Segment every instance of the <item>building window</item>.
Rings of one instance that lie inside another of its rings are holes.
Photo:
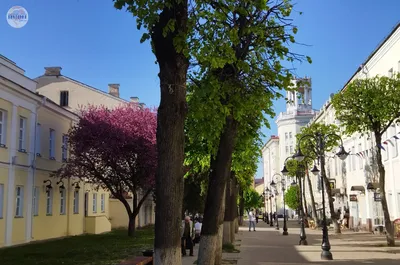
[[[97,193],[93,193],[93,205],[92,209],[93,207],[92,211],[93,213],[97,213]]]
[[[38,216],[39,210],[39,193],[40,191],[39,187],[34,187],[33,196],[33,212],[34,216]]]
[[[79,191],[75,190],[74,193],[73,211],[74,214],[78,214],[79,212]]]
[[[65,189],[61,189],[60,192],[60,214],[63,215],[66,213],[66,193]]]
[[[26,143],[25,138],[26,140],[26,127],[27,119],[23,117],[20,117],[19,130],[19,146],[18,144],[19,151],[25,152],[26,150],[26,146],[25,148]]]
[[[393,77],[393,68],[391,68],[388,72],[388,77],[391,78]]]
[[[47,192],[46,203],[46,215],[52,215],[53,201],[53,191],[52,189]]]
[[[36,127],[36,134],[35,139],[36,137],[35,141],[36,141],[35,145],[36,153],[37,156],[41,156],[41,124],[38,123]]]
[[[18,217],[22,217],[23,215],[23,187],[21,186],[17,186],[16,189],[16,207],[15,216]]]
[[[288,140],[288,133],[286,131],[285,136],[285,140]]]
[[[49,158],[54,160],[55,156],[55,131],[54,129],[50,129],[49,142]]]
[[[101,194],[101,212],[103,212],[104,214],[105,210],[105,194]]]
[[[0,184],[0,219],[3,218],[4,198],[4,184]]]
[[[289,146],[286,146],[285,150],[286,148],[286,154],[290,153],[289,152]]]
[[[389,140],[393,143],[393,146],[391,146],[392,152],[392,158],[394,158],[398,156],[398,144],[396,139],[394,138]],[[396,126],[394,125],[392,125],[390,129],[391,135],[394,136],[396,135]]]
[[[62,161],[66,161],[68,156],[68,137],[67,135],[63,135],[62,138]]]
[[[293,154],[293,146],[290,146],[290,154]]]
[[[292,139],[292,132],[289,132],[289,139]]]
[[[4,147],[5,145],[6,147],[6,143],[7,119],[7,112],[4,110],[0,110],[0,146]]]
[[[68,106],[69,100],[69,91],[60,91],[60,106],[64,107],[67,106]]]

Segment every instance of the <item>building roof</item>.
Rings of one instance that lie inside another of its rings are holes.
[[[123,103],[129,103],[129,101],[122,98],[117,97],[110,94],[102,90],[91,86],[82,82],[69,77],[64,75],[60,74],[61,75],[56,77],[58,78],[61,77],[68,81],[69,81],[84,87],[96,92],[100,93],[114,99],[122,102]],[[37,77],[33,80],[36,80],[42,77],[51,77],[46,75],[42,75]]]
[[[261,179],[254,179],[255,186],[258,186],[264,184],[264,178],[259,178]]]

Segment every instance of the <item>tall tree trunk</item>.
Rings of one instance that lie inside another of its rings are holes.
[[[232,181],[233,181],[231,198],[230,200],[230,204],[229,209],[230,207],[230,213],[232,217],[231,224],[231,242],[234,243],[235,241],[236,228],[237,220],[237,201],[238,189],[238,185],[236,177],[234,172],[232,172]]]
[[[239,194],[240,198],[239,199],[239,215],[238,222],[239,226],[241,226],[243,225],[244,211],[244,190],[241,188],[240,187]]]
[[[230,206],[231,208],[231,202],[230,204],[232,189],[232,179],[229,179],[226,184],[225,197],[225,210],[223,227],[223,244],[231,243],[232,242],[231,235],[230,230],[231,232],[231,223],[232,219],[231,212]]]
[[[202,238],[200,242],[198,261],[198,265],[215,265],[215,255],[218,242],[218,235],[223,226],[224,212],[224,192],[226,185],[226,183],[230,175],[233,150],[234,150],[234,144],[237,132],[237,123],[232,116],[227,116],[224,130],[220,137],[217,155],[214,160],[211,161],[211,167],[212,171],[209,176],[208,190],[207,194],[202,231]]]
[[[128,236],[133,237],[135,236],[136,228],[136,221],[135,223],[136,216],[135,216],[132,214],[129,215],[128,232]]]
[[[302,187],[302,192],[301,190],[302,194],[303,202],[304,204],[305,216],[307,219],[307,221],[309,216],[308,211],[308,207],[305,191],[306,187],[305,189],[305,176],[303,171],[302,176],[302,182],[303,180]],[[308,225],[308,220],[307,223]]]
[[[330,214],[331,214],[331,219],[333,223],[334,228],[334,232],[337,234],[340,234],[341,232],[340,226],[338,222],[339,217],[337,212],[335,211],[333,202],[332,191],[329,181],[329,180],[326,175],[325,166],[325,159],[322,155],[321,162],[321,174],[322,174],[326,190],[326,193],[328,198]],[[325,196],[325,194],[322,194],[322,196]]]
[[[386,235],[387,245],[390,246],[395,246],[394,232],[394,228],[391,220],[387,203],[386,193],[385,186],[385,170],[384,166],[382,162],[382,157],[381,150],[378,145],[380,145],[382,140],[382,137],[380,133],[375,132],[376,149],[377,161],[379,176],[379,182],[381,199],[381,203],[384,215],[384,219],[386,231]]]
[[[145,201],[150,193],[151,193],[152,189],[149,189],[144,193],[142,198],[139,201],[138,196],[138,192],[135,190],[131,191],[133,194],[132,205],[132,209],[127,200],[123,195],[119,195],[115,194],[116,196],[121,202],[124,206],[127,212],[129,220],[128,225],[128,236],[134,237],[135,236],[136,226],[136,218],[139,213],[142,206]]]
[[[184,123],[187,112],[186,95],[186,84],[189,61],[182,51],[177,51],[175,47],[176,38],[185,37],[188,31],[188,0],[172,0],[169,5],[165,7],[159,15],[159,19],[152,28],[151,36],[154,52],[156,56],[160,71],[159,73],[161,97],[157,118],[157,134],[158,166],[156,180],[156,194],[157,208],[155,222],[154,265],[181,264],[180,232],[181,226],[181,217],[184,188],[183,176],[184,146]],[[175,30],[164,35],[165,29],[171,20],[175,22]]]
[[[308,168],[307,168],[305,173],[307,178],[308,186],[309,189],[312,207],[312,212],[313,218],[315,222],[315,225],[318,226],[318,219],[314,196],[313,189],[311,181],[309,174]]]

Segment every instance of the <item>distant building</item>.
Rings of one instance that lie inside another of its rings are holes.
[[[296,134],[300,132],[301,128],[307,125],[310,121],[317,113],[312,107],[312,87],[311,78],[307,77],[303,78],[297,78],[292,81],[292,87],[286,93],[286,111],[279,114],[276,120],[278,135],[273,135],[267,142],[262,149],[263,165],[263,172],[265,187],[271,189],[269,185],[274,178],[275,183],[281,181],[280,173],[282,169],[286,158],[294,154],[296,147]],[[282,194],[277,196],[278,212],[283,212]],[[278,184],[277,188],[279,193],[281,193],[281,186]],[[291,181],[287,178],[286,182],[288,188]],[[275,212],[275,205],[271,211]],[[269,209],[267,206],[267,212]]]

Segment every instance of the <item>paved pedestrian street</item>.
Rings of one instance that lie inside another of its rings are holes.
[[[321,261],[320,257],[321,247],[322,231],[306,229],[308,246],[298,246],[300,229],[297,221],[289,221],[288,236],[282,236],[282,230],[283,223],[281,222],[279,231],[263,222],[259,222],[256,228],[256,232],[249,232],[247,226],[240,227],[236,244],[241,253],[223,253],[224,264],[251,265],[271,265],[314,264],[316,265],[330,263],[341,265],[349,264],[354,265],[377,264],[381,265],[392,264],[400,264],[400,245],[395,247],[390,248],[385,246],[385,240],[384,236],[379,236],[368,233],[357,233],[344,231],[341,235],[335,235],[331,233],[329,237],[332,246],[331,250],[334,260],[330,261]],[[198,243],[195,247],[194,257],[184,256],[182,265],[193,265],[197,259],[198,249]]]
[[[241,234],[240,257],[238,261],[238,265],[270,265],[309,264],[324,264],[327,262],[337,264],[350,264],[354,265],[365,264],[400,264],[400,246],[391,248],[385,246],[385,238],[382,236],[376,236],[371,234],[363,233],[345,232],[340,235],[330,235],[331,251],[333,255],[333,261],[321,261],[320,257],[321,247],[322,231],[306,229],[308,246],[298,246],[300,229],[296,221],[289,221],[288,236],[282,236],[282,224],[279,232],[265,223],[259,223],[256,232],[249,232],[247,227],[240,227]]]

